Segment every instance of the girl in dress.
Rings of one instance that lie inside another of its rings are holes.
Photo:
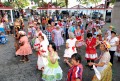
[[[69,35],[69,39],[67,39],[66,44],[66,48],[64,52],[64,57],[63,55],[64,58],[64,62],[67,58],[67,61],[70,57],[71,59],[71,56],[75,53],[77,53],[76,46],[76,44],[77,40],[72,32],[70,32]]]
[[[19,31],[20,37],[19,43],[20,47],[16,52],[16,55],[19,55],[23,58],[19,61],[25,62],[29,61],[28,56],[28,55],[32,54],[32,50],[30,45],[28,41],[28,37],[24,34],[27,34],[23,31]]]
[[[34,46],[38,46],[37,51],[38,56],[37,65],[39,70],[41,70],[45,68],[45,67],[48,63],[47,58],[46,58],[48,55],[48,43],[49,45],[47,38],[46,39],[45,35],[42,34],[44,33],[39,33],[38,38],[40,42]]]
[[[59,57],[57,52],[56,51],[56,47],[54,43],[50,43],[48,47],[49,52],[48,55],[47,60],[48,58],[48,65],[43,69],[42,78],[44,81],[57,81],[62,79],[62,70],[58,62]]]
[[[87,63],[92,62],[94,62],[95,59],[97,59],[97,55],[96,48],[97,44],[96,46],[96,38],[92,37],[92,33],[88,33],[87,35],[86,44],[86,52],[85,57],[87,61]]]
[[[64,41],[62,35],[63,30],[60,29],[59,24],[58,26],[57,24],[56,29],[53,30],[54,36],[55,34],[54,38],[54,42],[57,47],[58,51],[60,48],[60,46],[64,44]]]

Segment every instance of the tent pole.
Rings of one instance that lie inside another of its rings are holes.
[[[11,20],[13,24],[13,15],[12,10],[10,10],[11,14]]]

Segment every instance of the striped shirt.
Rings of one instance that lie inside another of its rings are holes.
[[[78,64],[80,65],[74,66],[73,67],[69,69],[67,77],[67,81],[76,81],[76,79],[80,79],[80,81],[82,81],[82,78],[83,68],[82,64]]]

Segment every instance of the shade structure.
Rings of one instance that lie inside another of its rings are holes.
[[[4,5],[4,4],[0,2],[0,10],[10,10],[11,16],[11,20],[13,23],[13,13],[12,12],[13,8],[12,7],[8,7]]]

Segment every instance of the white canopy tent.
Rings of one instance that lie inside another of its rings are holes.
[[[8,7],[4,6],[1,2],[0,5],[0,10],[10,10],[11,16],[11,20],[13,23],[13,13],[12,12],[13,8],[12,7]]]

